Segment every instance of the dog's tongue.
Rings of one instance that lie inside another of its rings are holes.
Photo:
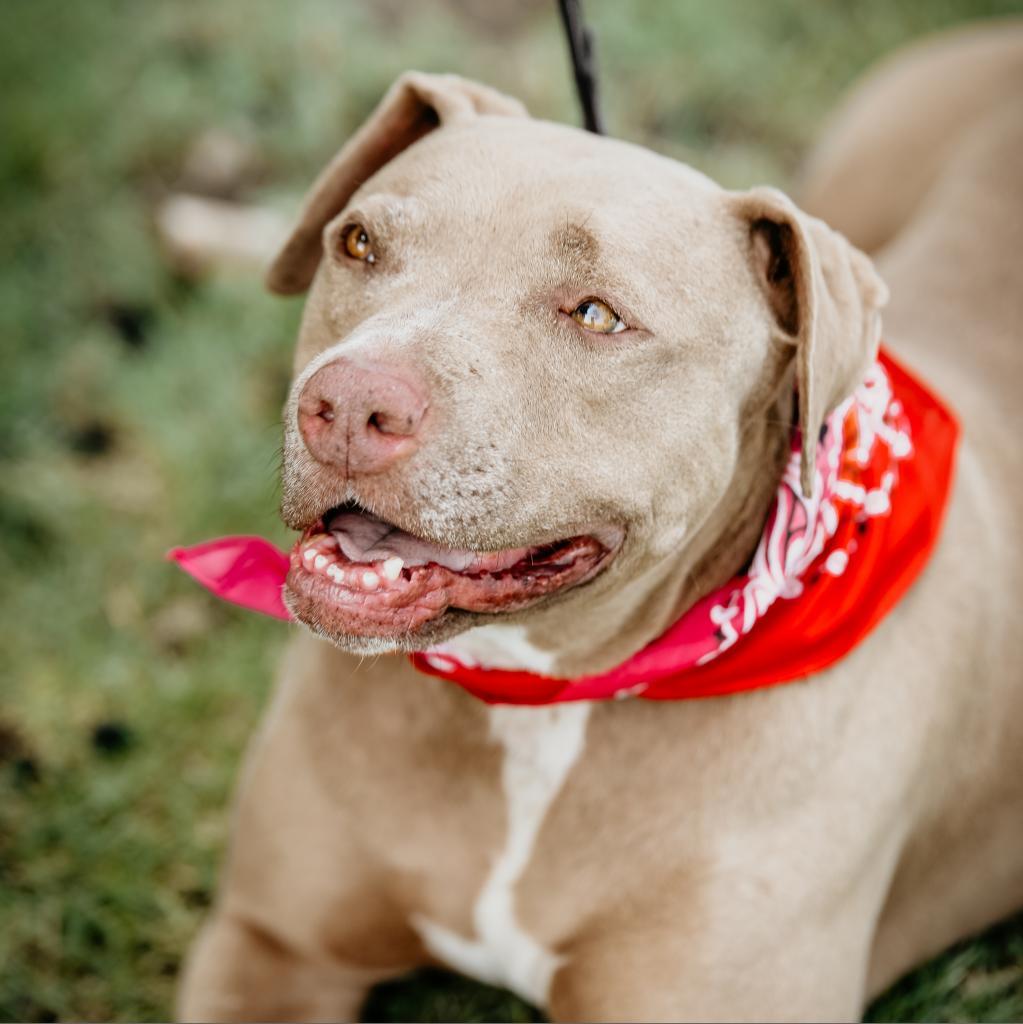
[[[346,558],[357,563],[374,563],[397,557],[407,566],[440,565],[453,571],[496,572],[513,566],[527,555],[529,548],[508,549],[503,551],[484,554],[461,549],[444,547],[416,537],[365,512],[346,512],[342,511],[332,517],[326,524],[327,531],[333,535]]]

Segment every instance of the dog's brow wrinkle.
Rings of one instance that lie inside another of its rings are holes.
[[[558,256],[574,264],[591,265],[597,262],[600,252],[600,245],[596,237],[582,224],[571,223],[554,231],[551,237],[553,247]]]

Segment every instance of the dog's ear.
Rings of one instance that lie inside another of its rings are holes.
[[[773,188],[757,188],[734,197],[747,234],[750,260],[773,317],[780,340],[795,346],[799,417],[802,438],[801,486],[805,494],[812,494],[817,438],[827,415],[858,386],[875,357],[880,337],[880,309],[887,303],[888,291],[868,257],[821,221],[800,211],[788,197]]]
[[[522,117],[529,116],[520,102],[483,85],[456,76],[406,72],[396,80],[373,112],[319,175],[303,202],[297,224],[269,268],[266,278],[268,289],[280,294],[295,294],[307,290],[314,276],[320,259],[322,228],[341,210],[358,187],[389,161],[421,137],[440,125],[450,124],[483,114]]]

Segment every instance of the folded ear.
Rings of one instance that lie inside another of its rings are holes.
[[[266,282],[269,289],[280,294],[294,294],[307,290],[320,260],[322,228],[341,210],[358,187],[389,161],[421,137],[440,125],[463,121],[483,114],[522,117],[529,115],[520,102],[483,85],[456,76],[406,72],[396,80],[374,111],[320,174],[305,198],[296,226],[268,270]]]
[[[734,197],[748,231],[750,257],[782,341],[795,345],[799,417],[802,438],[801,486],[806,495],[812,494],[818,436],[826,416],[859,385],[875,357],[880,337],[880,309],[887,303],[888,291],[868,257],[821,221],[800,211],[786,195],[772,188],[757,188]]]

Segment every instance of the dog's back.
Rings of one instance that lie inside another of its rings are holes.
[[[911,221],[937,180],[945,175],[948,163],[962,148],[964,139],[1001,104],[1018,104],[1023,93],[1023,20],[1005,19],[959,28],[927,38],[881,61],[877,69],[859,82],[830,119],[806,164],[798,198],[803,208],[827,221],[863,250],[875,255]]]
[[[1023,231],[1023,193],[1018,180],[1023,161],[1023,21],[1008,20],[947,33],[902,52],[861,85],[840,110],[808,164],[801,205],[845,233],[856,245],[871,251],[892,295],[884,316],[884,338],[950,400],[965,427],[967,455],[990,480],[1007,516],[1005,541],[1015,535],[1023,508],[1023,454],[1014,440],[1023,426],[1019,399],[1023,368],[1023,268],[1017,254]]]
[[[1019,186],[1019,170],[1023,163],[1023,21],[1006,20],[946,33],[899,53],[854,91],[833,120],[809,162],[800,200],[803,207],[844,233],[854,244],[872,253],[893,295],[885,316],[886,333],[953,398],[968,428],[999,403],[1010,420],[1017,408],[1023,353],[1018,334],[1023,315],[1023,273],[1016,253],[1023,228],[1023,191]],[[968,380],[980,385],[978,417],[972,415]]]

